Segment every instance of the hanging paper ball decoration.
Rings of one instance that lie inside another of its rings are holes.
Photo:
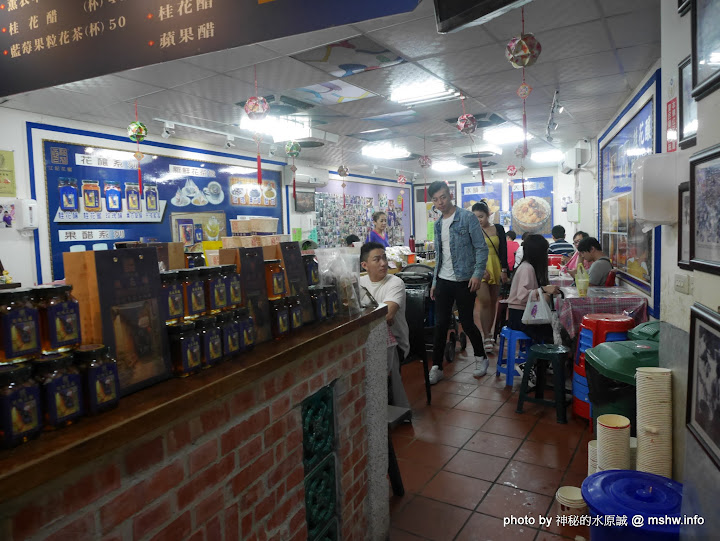
[[[244,109],[250,119],[255,120],[263,120],[267,114],[270,107],[264,97],[250,97],[245,104]]]
[[[288,141],[285,146],[285,151],[287,156],[293,158],[298,157],[301,151],[301,147],[299,143],[295,141]]]
[[[511,177],[515,176],[517,173],[517,167],[513,165],[509,165],[506,170],[508,175]]]
[[[345,177],[349,176],[350,173],[348,167],[344,165],[340,165],[337,170],[338,175],[344,178]]]
[[[516,92],[519,97],[524,100],[529,96],[532,91],[532,87],[525,83],[522,83],[518,88]]]
[[[127,130],[128,137],[134,142],[142,142],[146,138],[148,134],[148,130],[146,126],[142,123],[138,121],[134,121],[128,125]]]
[[[458,119],[456,124],[459,131],[465,134],[471,134],[475,132],[477,127],[477,121],[472,114],[462,114]]]
[[[541,52],[542,48],[540,44],[532,34],[524,34],[515,37],[507,44],[505,54],[507,59],[513,67],[520,68],[532,66],[537,60]]]
[[[432,160],[429,156],[425,155],[419,158],[418,162],[421,168],[426,169],[431,167],[432,165]]]
[[[407,181],[407,177],[401,174],[399,176],[398,174],[397,182],[400,184],[405,184]]]

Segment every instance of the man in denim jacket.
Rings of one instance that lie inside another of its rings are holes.
[[[430,295],[435,301],[435,312],[436,322],[433,352],[433,366],[430,372],[430,383],[435,384],[443,378],[442,364],[447,334],[454,303],[457,304],[460,322],[473,347],[476,360],[474,377],[482,377],[487,373],[488,362],[483,345],[482,334],[474,324],[473,313],[475,294],[485,273],[488,256],[488,248],[478,221],[474,214],[453,204],[447,183],[437,180],[429,186],[428,191],[434,205],[443,217],[435,222],[436,266]]]

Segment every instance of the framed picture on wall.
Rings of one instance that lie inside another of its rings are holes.
[[[690,222],[691,226],[690,243],[690,251],[691,265],[693,269],[720,275],[720,144],[705,150],[690,157]]]
[[[691,0],[678,0],[678,13],[682,16],[686,15],[689,11],[691,6]]]
[[[691,8],[692,36],[692,65],[693,87],[692,95],[696,100],[700,100],[715,91],[720,84],[720,63],[718,56],[720,49],[720,27],[717,22],[720,18],[720,2],[712,0],[692,0]]]
[[[679,106],[679,144],[680,148],[685,149],[695,145],[698,125],[697,103],[692,96],[692,70],[691,57],[687,56],[678,66]]]
[[[297,212],[303,213],[308,212],[315,212],[315,192],[304,192],[296,191],[295,206],[296,213]]]
[[[678,267],[688,270],[692,270],[690,262],[690,193],[689,182],[685,182],[679,185],[678,202]]]
[[[696,303],[691,310],[690,346],[686,419],[687,427],[718,468],[720,468],[720,405],[720,343],[720,315],[701,304]]]

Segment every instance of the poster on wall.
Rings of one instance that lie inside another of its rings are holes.
[[[278,233],[282,227],[282,205],[279,193],[282,173],[263,169],[263,183],[259,186],[255,168],[159,155],[145,154],[141,161],[142,189],[138,181],[137,162],[133,153],[106,148],[43,140],[43,151],[53,280],[64,278],[62,252],[112,248],[115,241],[183,241],[187,251],[202,251],[202,241],[218,241],[230,231],[229,220],[241,215],[269,216],[278,218]]]
[[[16,197],[15,171],[14,158],[14,153],[11,151],[6,151],[0,150],[0,197]]]
[[[511,188],[513,204],[511,211],[511,218],[512,228],[520,238],[524,232],[543,235],[548,239],[551,235],[551,230],[553,226],[553,177],[526,178],[524,183],[525,191],[525,197],[523,197],[523,184],[519,181],[515,181]]]
[[[474,204],[485,198],[488,205],[493,223],[501,223],[499,212],[502,204],[502,190],[503,186],[502,181],[494,181],[488,180],[484,186],[480,183],[462,184],[462,207],[470,211]]]

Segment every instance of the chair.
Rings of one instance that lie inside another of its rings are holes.
[[[605,287],[611,287],[616,285],[616,279],[617,271],[615,270],[611,270],[608,274],[605,284],[604,283]]]
[[[518,398],[517,413],[523,413],[523,403],[527,401],[536,403],[553,405],[556,409],[556,422],[562,424],[567,424],[567,415],[566,408],[572,401],[565,398],[566,393],[572,395],[572,391],[565,390],[565,360],[570,352],[569,348],[552,344],[537,344],[530,347],[530,355],[526,363]],[[549,362],[553,370],[553,384],[550,388],[554,390],[554,400],[544,400],[545,378],[546,372]],[[535,387],[529,387],[529,375],[534,365],[537,373],[537,381]],[[535,398],[529,396],[534,389]]]
[[[401,497],[404,495],[404,488],[399,467],[392,442],[391,435],[391,430],[405,420],[411,418],[411,410],[407,408],[403,408],[395,406],[387,405],[388,436],[388,474],[393,492],[396,496]]]
[[[533,341],[528,335],[521,331],[513,330],[506,326],[504,326],[500,334],[500,340],[498,352],[496,375],[506,374],[506,385],[512,387],[514,376],[521,375],[515,370],[515,365],[526,361],[528,349]],[[504,356],[504,346],[506,339],[508,343],[507,357]],[[517,351],[517,342],[521,341],[521,351]],[[526,348],[522,351],[522,345]]]
[[[423,365],[427,404],[431,404],[431,389],[429,379],[429,368],[428,363],[427,348],[425,340],[425,309],[427,294],[427,287],[406,287],[406,304],[405,315],[409,330],[409,337],[410,351],[407,358],[416,356],[422,361]]]

